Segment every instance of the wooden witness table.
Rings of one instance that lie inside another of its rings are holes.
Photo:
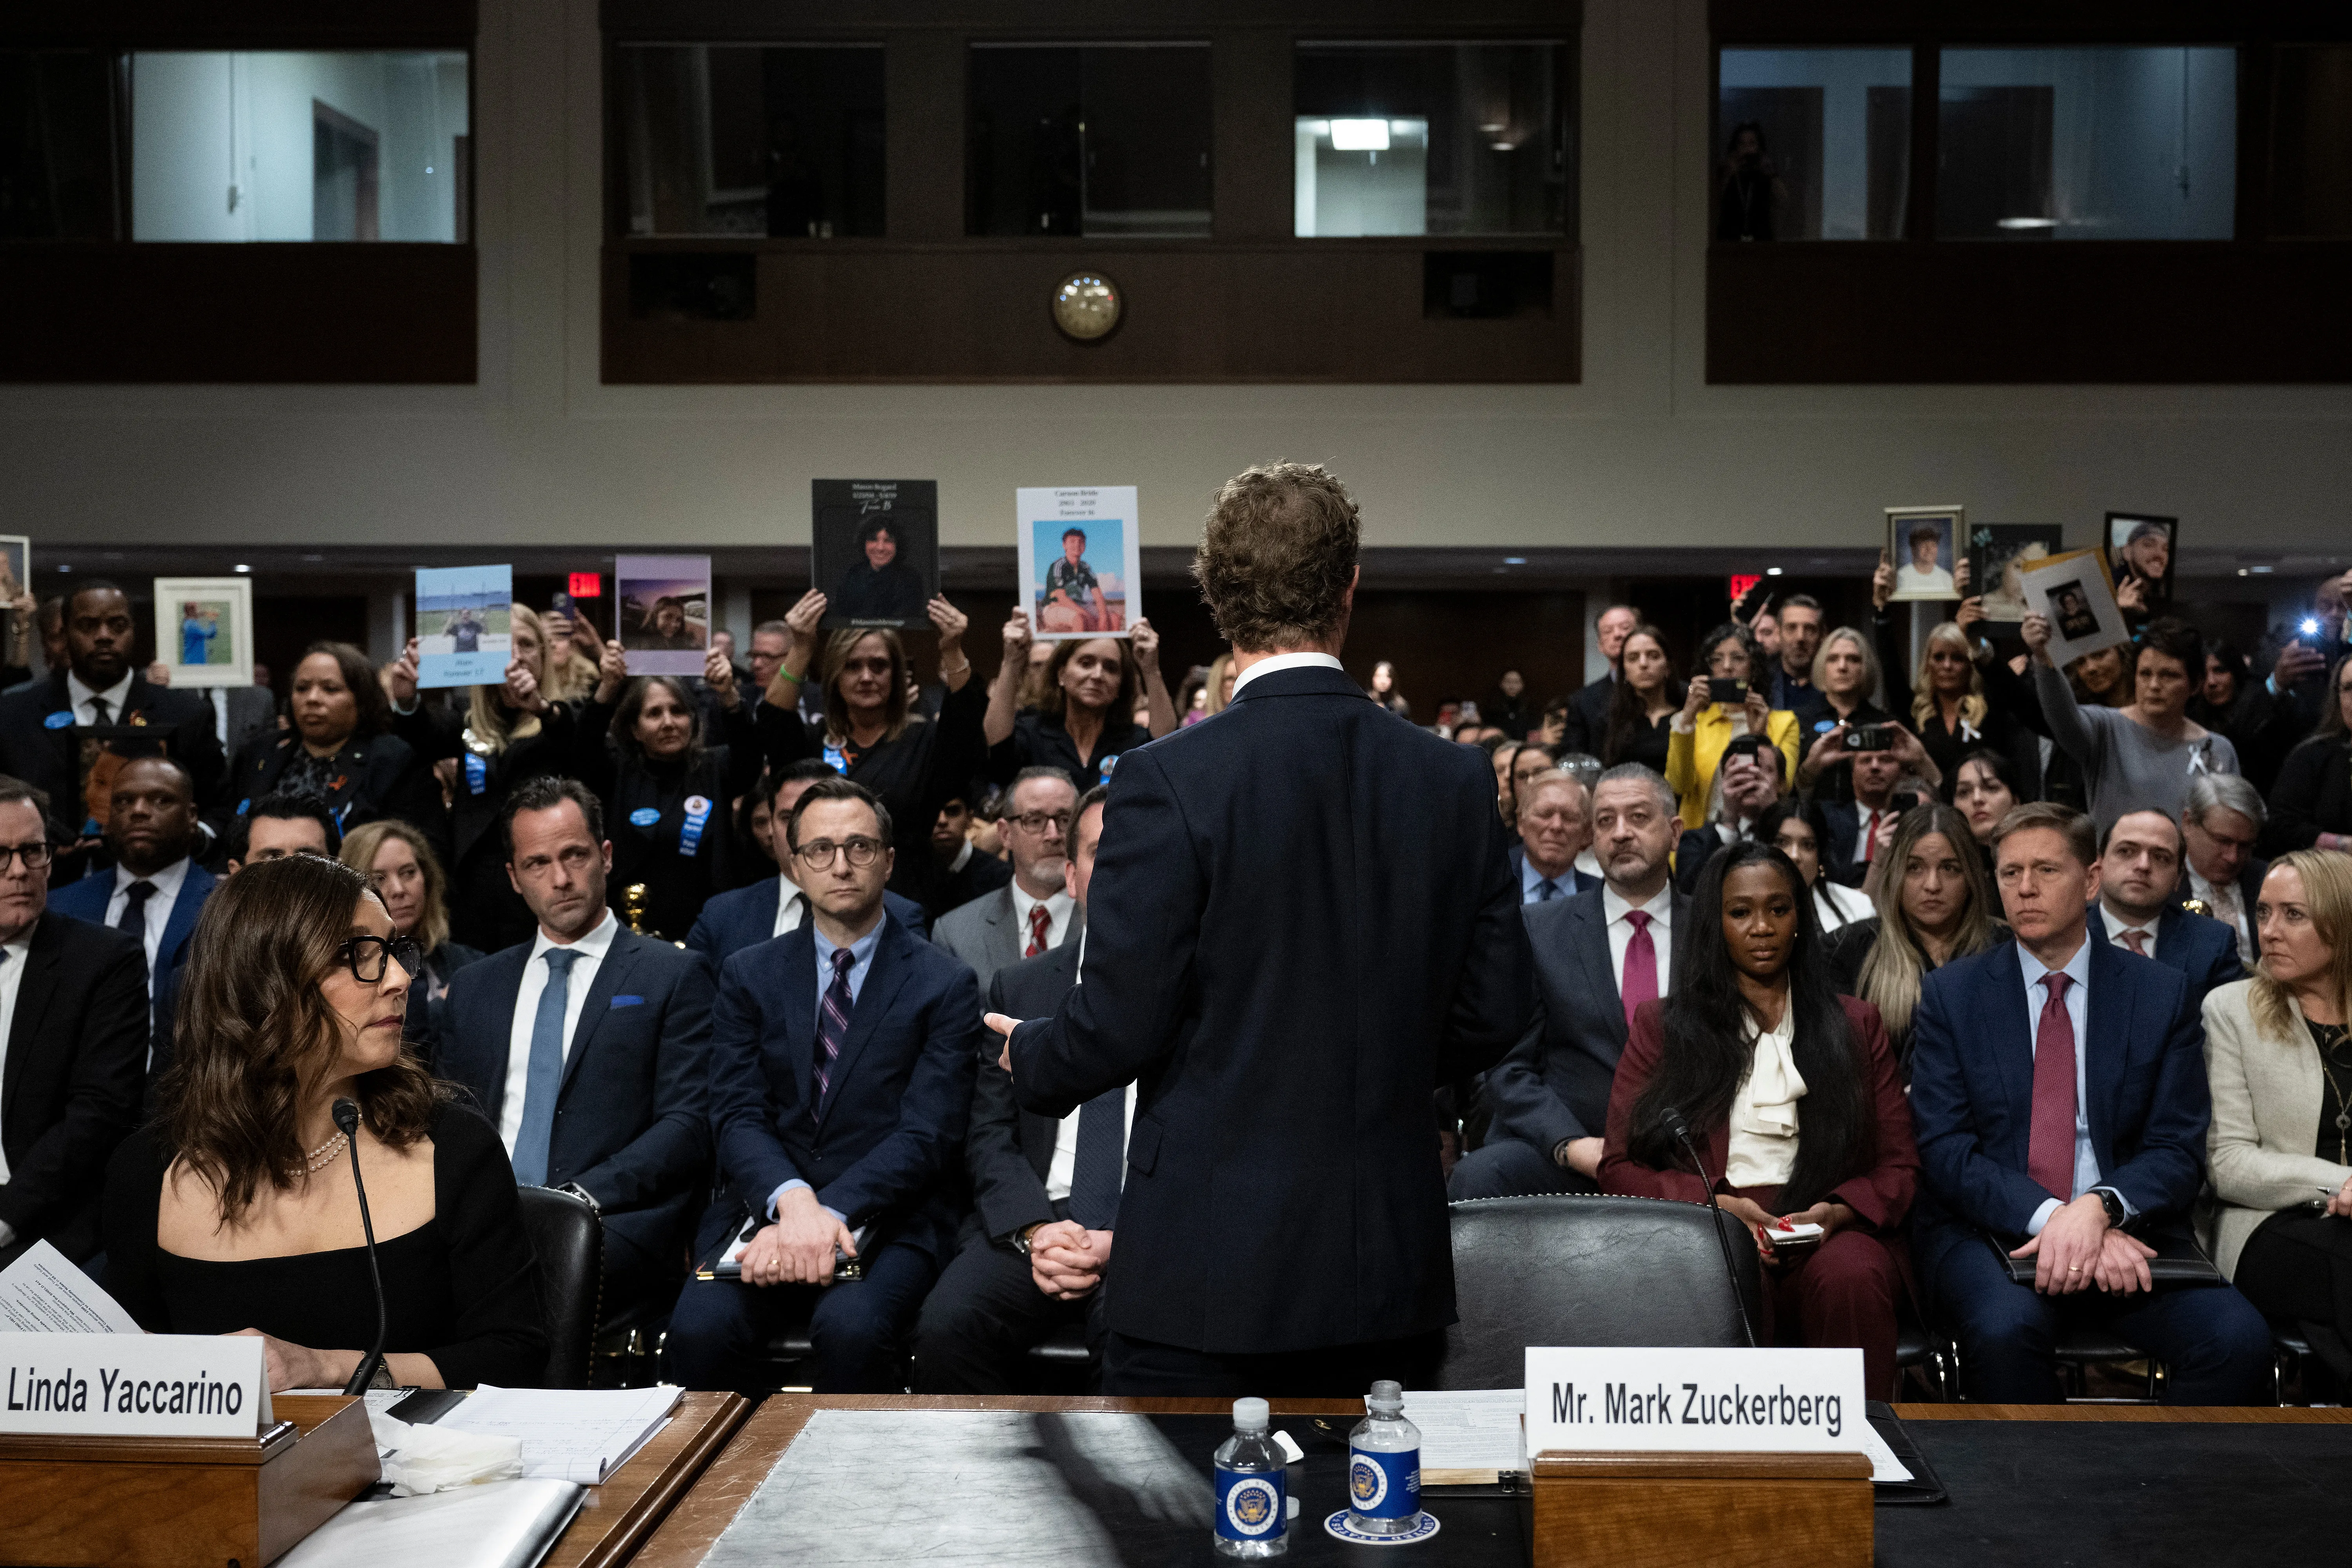
[[[689,1391],[682,1395],[669,1423],[602,1484],[588,1488],[578,1513],[542,1559],[542,1568],[614,1568],[628,1561],[744,1424],[753,1407],[739,1394]]]

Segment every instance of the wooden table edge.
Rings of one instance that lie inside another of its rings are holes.
[[[2315,1408],[2296,1406],[2185,1406],[2091,1404],[2063,1405],[1938,1404],[1895,1404],[1895,1414],[1903,1421],[2007,1421],[2271,1425],[2275,1424],[2352,1424],[2352,1408]]]
[[[688,1419],[688,1402],[716,1399],[708,1415],[642,1491],[608,1519],[583,1510],[575,1516],[541,1561],[541,1568],[613,1568],[630,1560],[751,1415],[753,1404],[736,1394],[703,1394],[691,1392],[682,1394],[677,1419]],[[614,1475],[615,1481],[649,1456],[642,1451]]]

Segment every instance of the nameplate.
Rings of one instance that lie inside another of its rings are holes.
[[[128,1334],[0,1333],[0,1434],[251,1437],[272,1423],[262,1340],[257,1337]]]
[[[1866,1445],[1865,1376],[1859,1349],[1529,1348],[1526,1351],[1526,1451],[1661,1450],[1678,1451],[1864,1451]]]

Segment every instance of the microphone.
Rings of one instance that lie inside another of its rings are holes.
[[[360,1395],[372,1384],[383,1363],[383,1350],[388,1332],[386,1302],[377,1260],[375,1240],[361,1173],[356,1138],[361,1120],[360,1107],[349,1097],[335,1100],[331,1113],[337,1129],[346,1136],[365,1237],[369,1266],[375,1299],[378,1323],[374,1344],[360,1363],[342,1392],[347,1395]]]
[[[1722,1213],[1714,1190],[1714,1186],[1690,1133],[1688,1123],[1678,1109],[1667,1105],[1659,1116],[1660,1127],[1682,1144],[1705,1184],[1707,1204],[1714,1216],[1717,1235],[1748,1348],[1758,1347],[1727,1236],[1724,1233]]]

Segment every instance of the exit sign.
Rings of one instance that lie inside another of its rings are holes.
[[[569,593],[573,599],[595,598],[601,596],[601,573],[578,573],[569,574]]]
[[[1736,605],[1741,602],[1745,597],[1763,578],[1759,574],[1733,574],[1728,578],[1729,597],[1731,602]],[[575,576],[574,596],[582,596],[576,585],[578,580]]]

